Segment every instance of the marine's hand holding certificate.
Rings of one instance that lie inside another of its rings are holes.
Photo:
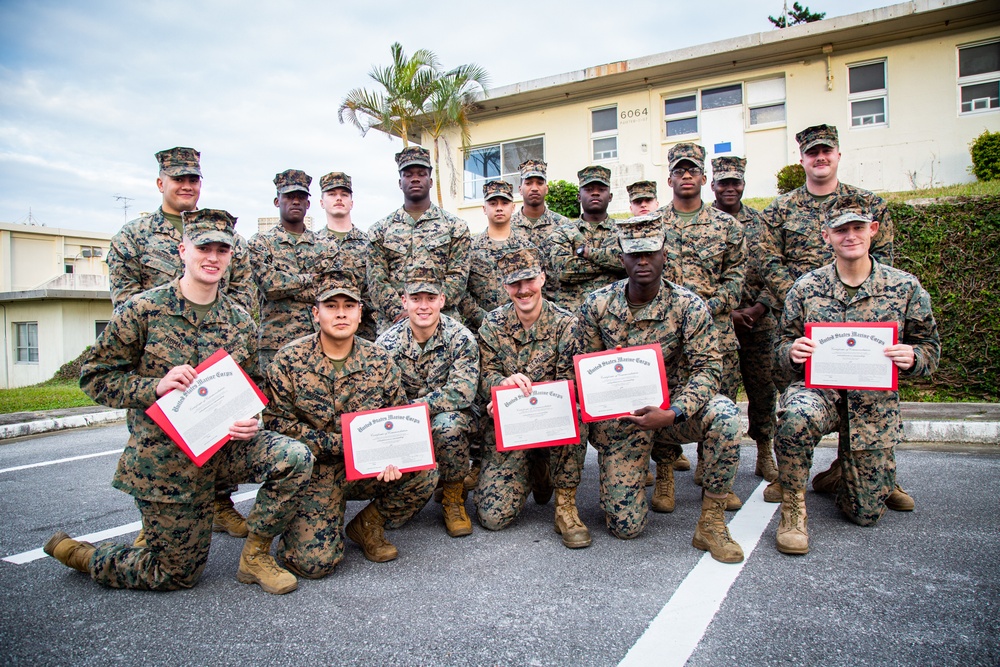
[[[669,395],[661,347],[657,345],[645,345],[574,356],[582,418],[585,423],[625,416],[642,407],[653,406],[665,409],[669,407]]]
[[[812,355],[805,361],[805,383],[807,387],[820,388],[866,390],[897,390],[898,369],[891,359],[885,355],[884,349],[897,343],[898,331],[897,323],[856,323],[805,323],[805,333],[816,345]]]
[[[234,422],[251,418],[261,412],[267,403],[266,397],[232,357],[224,350],[220,349],[196,367],[197,377],[185,390],[173,390],[165,394],[146,410],[147,415],[162,428],[199,468],[231,438],[229,430]]]
[[[579,443],[579,430],[573,393],[573,383],[566,380],[561,381],[531,383],[531,392],[527,397],[518,386],[492,387],[492,398],[497,451],[505,451]]]
[[[341,420],[344,445],[344,454],[347,480],[351,481],[365,478],[376,477],[389,465],[394,465],[403,473],[434,468],[435,462],[428,406],[424,402],[410,405],[343,414]]]

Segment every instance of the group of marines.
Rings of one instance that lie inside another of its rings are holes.
[[[893,447],[902,437],[897,392],[806,388],[802,366],[816,346],[804,333],[805,322],[897,322],[900,342],[884,350],[903,376],[933,372],[941,350],[928,296],[913,276],[892,268],[892,224],[882,198],[838,181],[839,143],[836,128],[819,124],[796,135],[807,182],[759,212],[742,204],[746,159],[726,155],[711,160],[714,203],[707,206],[700,193],[707,180],[704,148],[678,143],[667,154],[672,200],[661,207],[653,181],[629,184],[631,219],[611,219],[611,170],[593,165],[579,171],[580,218],[569,220],[546,208],[546,163],[530,159],[520,165],[520,211],[509,183],[497,179],[482,186],[487,229],[473,238],[465,222],[430,202],[432,171],[427,150],[410,146],[395,156],[404,205],[363,232],[352,223],[352,178],[334,171],[319,179],[326,224],[318,233],[307,228],[311,177],[291,169],[274,177],[280,224],[244,242],[227,211],[197,208],[201,184],[200,155],[190,147],[158,152],[161,209],[129,223],[113,238],[109,258],[115,315],[84,361],[80,385],[98,403],[127,409],[130,435],[112,485],[134,496],[144,527],[134,543],[90,545],[58,531],[44,547],[46,553],[108,586],[164,590],[193,586],[206,565],[212,531],[246,538],[237,577],[278,595],[296,589],[297,579],[326,577],[344,557],[344,533],[374,562],[398,557],[384,530],[401,526],[437,495],[448,536],[459,537],[473,532],[466,504],[469,491],[480,526],[500,531],[517,519],[531,494],[542,505],[555,495],[554,528],[568,548],[588,547],[592,539],[575,503],[588,442],[598,450],[601,507],[610,533],[623,540],[641,535],[651,510],[668,513],[675,509],[674,471],[691,469],[680,445],[698,443],[694,482],[702,487],[702,509],[691,544],[725,563],[741,562],[745,556],[726,528],[724,512],[742,506],[732,487],[739,463],[740,415],[735,403],[741,380],[748,397],[749,436],[757,442],[756,474],[769,481],[764,500],[782,503],[776,547],[787,554],[809,551],[805,495],[814,448],[826,432],[841,432],[837,461],[813,481],[816,492],[833,493],[849,520],[871,526],[888,509],[911,510],[914,502],[896,483]],[[662,351],[670,405],[643,407],[624,417],[581,425],[579,443],[499,452],[494,438],[492,387],[516,387],[529,396],[533,383],[574,379],[574,355],[652,343]],[[229,443],[198,468],[143,411],[160,397],[195,381],[195,367],[219,348],[226,349],[270,398],[262,418],[234,422]],[[341,414],[423,402],[428,408],[437,468],[404,473],[390,464],[374,478],[347,482]],[[246,519],[236,510],[229,495],[241,481],[262,484]],[[346,500],[370,500],[345,527]]]

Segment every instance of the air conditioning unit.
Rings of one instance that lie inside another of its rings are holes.
[[[92,250],[93,256],[94,257],[98,258],[102,257],[102,248],[98,247],[94,247]]]
[[[92,257],[92,252],[90,248],[82,248],[82,256],[86,258],[88,258]]]

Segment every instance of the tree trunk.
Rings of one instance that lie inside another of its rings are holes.
[[[434,172],[436,176],[435,181],[435,185],[437,197],[437,202],[439,207],[443,208],[443,204],[441,190],[441,181],[440,183],[441,175],[439,165],[439,159],[438,138],[436,135],[433,142],[434,158]]]

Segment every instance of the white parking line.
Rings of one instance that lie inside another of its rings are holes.
[[[115,454],[121,454],[123,450],[120,449],[101,452],[65,458],[25,465],[12,467],[4,469],[0,469],[0,473],[3,473],[52,465],[62,463]]]
[[[73,537],[78,541],[95,542],[134,532],[138,532],[141,528],[141,522],[137,521],[102,531]],[[41,559],[47,556],[40,547],[29,551],[3,557],[2,561],[20,565]],[[236,494],[231,497],[234,502],[239,502],[257,497],[257,489]]]
[[[763,533],[780,504],[765,503],[762,493],[768,482],[762,482],[728,525],[732,537],[744,550],[744,562],[737,564],[718,563],[707,552],[681,584],[667,603],[619,664],[619,667],[638,667],[653,665],[658,667],[683,666],[697,647],[729,591],[756,547]]]

